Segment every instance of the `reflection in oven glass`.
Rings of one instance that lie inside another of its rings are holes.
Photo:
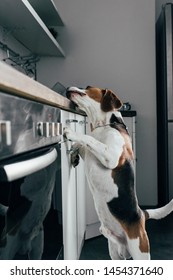
[[[0,259],[52,259],[61,258],[61,254],[59,253],[62,249],[62,218],[61,202],[62,198],[61,189],[61,167],[60,151],[58,143],[61,139],[60,109],[58,108],[15,96],[0,91]],[[25,160],[35,156],[35,152],[41,154],[51,147],[56,148],[58,155],[57,159],[46,167],[37,169],[30,175],[22,175],[13,181],[4,179],[2,172],[4,165],[10,164],[17,159],[21,163],[21,158]]]

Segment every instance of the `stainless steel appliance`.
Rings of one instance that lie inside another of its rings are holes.
[[[159,205],[163,205],[173,198],[173,132],[173,4],[169,3],[162,7],[162,10],[156,25],[156,43],[157,65],[157,112],[158,152],[158,201]]]
[[[32,101],[2,92],[0,92],[0,259],[7,259],[20,258],[21,254],[32,259],[41,259],[44,252],[46,241],[44,237],[43,223],[52,203],[52,194],[54,189],[58,164],[59,142],[61,137],[60,110],[57,108]],[[57,257],[58,250],[55,257]]]

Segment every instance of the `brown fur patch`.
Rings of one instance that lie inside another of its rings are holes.
[[[105,112],[107,112],[113,110],[113,109],[117,109],[121,108],[122,104],[122,103],[118,97],[117,97],[115,93],[108,89],[102,89],[94,87],[87,87],[86,90],[87,95],[91,98],[97,102],[101,103],[101,109]]]
[[[106,90],[106,91],[102,98],[101,103],[101,108],[104,112],[108,112],[113,110],[114,109],[120,109],[122,105],[122,103],[118,97],[117,97],[115,93],[114,93],[110,90]]]
[[[130,239],[135,239],[139,238],[139,248],[142,253],[148,253],[150,250],[149,242],[147,234],[145,228],[145,219],[143,215],[140,220],[137,222],[133,224],[126,224],[122,222],[120,222],[127,235],[129,238]]]
[[[90,98],[94,99],[95,101],[100,103],[103,95],[102,90],[98,88],[91,87],[86,90],[87,94]]]

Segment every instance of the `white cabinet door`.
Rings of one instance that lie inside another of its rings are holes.
[[[71,164],[71,157],[69,152],[73,143],[68,141],[61,146],[61,167],[62,189],[62,201],[63,223],[63,235],[64,255],[64,259],[79,259],[80,254],[84,238],[86,224],[85,213],[85,183],[84,164],[81,158],[78,166],[74,168]],[[85,134],[85,117],[78,115],[65,111],[61,110],[61,120],[63,127],[69,126],[72,130],[78,133]]]
[[[81,251],[84,240],[85,233],[86,227],[86,215],[85,192],[86,189],[85,178],[84,163],[82,159],[80,157],[80,160],[79,165],[75,168],[76,170],[77,199],[77,224],[78,244],[78,258],[80,255]],[[84,117],[80,115],[76,115],[76,120],[78,120],[78,122],[76,122],[76,132],[81,134],[85,134],[85,119]]]
[[[67,152],[70,150],[72,143],[68,141],[61,146],[61,167],[62,189],[62,203],[63,225],[63,233],[64,255],[64,259],[77,259],[77,218],[76,213],[77,215],[76,194],[76,172],[70,162],[70,157]],[[75,114],[61,110],[61,121],[63,127],[70,126],[72,130],[75,130],[75,122],[67,123],[67,120],[75,120]]]
[[[86,181],[86,233],[85,238],[88,239],[95,237],[100,235],[99,226],[100,228],[100,222],[99,222],[97,214],[95,209],[93,197],[89,188],[87,180]],[[87,124],[86,127],[86,134],[90,134],[90,124]]]

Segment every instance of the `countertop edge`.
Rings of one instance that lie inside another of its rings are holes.
[[[0,62],[0,90],[4,92],[34,101],[53,106],[67,111],[72,112],[86,116],[85,112],[82,111],[76,108],[74,104],[69,100],[65,97],[50,89],[44,85],[36,81],[3,62]],[[135,116],[136,116],[136,111],[121,111],[122,116],[130,117]]]
[[[3,62],[0,62],[0,90],[4,92],[18,96],[24,98],[42,103],[66,110],[72,112],[79,114],[85,115],[84,111],[77,110],[69,100],[63,96],[57,93],[40,83],[20,72],[8,65]]]

